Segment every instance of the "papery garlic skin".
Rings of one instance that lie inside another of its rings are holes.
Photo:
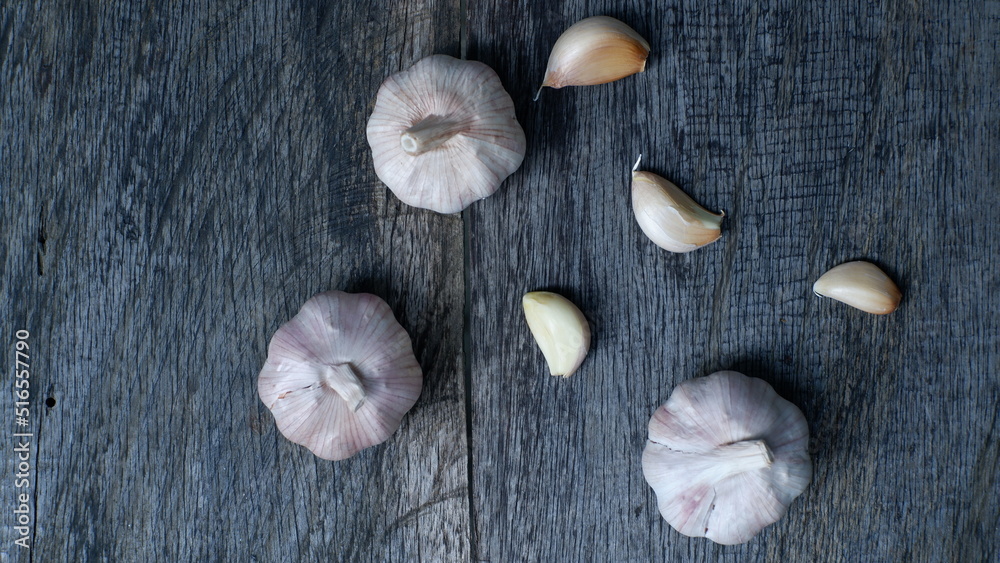
[[[561,88],[565,86],[578,86],[604,84],[644,71],[650,48],[649,43],[630,27],[619,20],[605,16],[596,16],[579,21],[564,32],[556,42],[550,54],[542,87]]]
[[[267,359],[258,377],[258,395],[274,416],[277,428],[288,440],[306,447],[321,459],[344,460],[362,449],[383,442],[397,429],[403,417],[419,397],[422,383],[422,372],[413,352],[410,338],[383,300],[373,295],[331,291],[316,295],[305,303],[299,313],[275,332],[269,346]]]
[[[897,308],[902,298],[902,293],[893,281],[879,268],[873,264],[863,261],[853,261],[836,266],[820,277],[813,285],[813,291],[818,295],[831,298],[866,312],[879,315],[889,314]]]
[[[705,537],[719,544],[736,544],[748,541],[762,529],[782,517],[791,501],[803,491],[811,480],[812,468],[808,453],[808,426],[801,410],[777,395],[767,382],[731,371],[721,371],[708,376],[685,381],[678,385],[666,403],[656,410],[649,423],[649,440],[641,458],[644,476],[654,490],[661,515],[678,532],[691,537]]]
[[[366,134],[377,176],[403,203],[441,213],[458,213],[476,201],[492,195],[506,178],[520,167],[526,151],[526,137],[516,118],[513,101],[493,69],[480,62],[456,59],[445,55],[433,55],[420,60],[409,69],[387,77],[378,91],[375,106],[367,124]]]
[[[632,188],[632,204],[635,217],[643,233],[658,246],[666,250],[677,253],[689,252],[717,240],[721,237],[721,223],[724,215],[712,213],[701,206],[674,184],[651,172],[633,171]]]
[[[550,292],[539,291],[525,294],[522,299],[523,309],[529,328],[544,356],[551,375],[567,377],[572,376],[583,362],[589,350],[591,334],[588,322],[579,308],[563,296]]]

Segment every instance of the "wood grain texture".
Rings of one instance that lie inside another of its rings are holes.
[[[470,2],[470,58],[492,64],[511,91],[530,146],[525,164],[496,195],[467,212],[470,261],[470,354],[475,557],[484,561],[901,561],[994,561],[1000,554],[998,431],[1000,325],[994,315],[1000,272],[998,157],[1000,3],[974,2],[795,3],[779,2]],[[815,469],[813,482],[782,520],[745,545],[726,547],[679,535],[661,519],[639,465],[649,417],[681,380],[731,368],[766,380],[807,414]],[[532,104],[552,43],[574,21],[600,13],[624,20],[652,42],[647,72],[604,86],[547,90]],[[727,211],[722,240],[688,255],[671,255],[647,241],[632,217],[628,171],[640,152],[646,169],[669,177],[705,206]],[[569,380],[549,377],[519,311],[522,293],[543,288],[558,290],[579,304],[592,323],[594,347],[578,373]],[[811,283],[828,268],[851,259],[871,259],[898,280],[906,296],[899,311],[876,318],[811,294]]]
[[[464,381],[462,364],[463,236],[461,219],[407,208],[393,198],[374,176],[363,129],[382,78],[435,51],[459,55],[458,1],[350,3],[336,2],[66,2],[6,4],[0,19],[0,183],[3,272],[0,333],[6,363],[15,330],[26,327],[33,335],[34,516],[33,561],[154,561],[465,560],[470,552]],[[423,394],[395,436],[343,463],[326,462],[282,438],[256,392],[256,376],[265,358],[269,338],[312,294],[332,288],[375,293],[387,300],[410,335],[426,377]],[[28,561],[5,524],[2,548],[6,559]],[[13,480],[0,479],[6,525]],[[14,427],[5,399],[2,427]],[[13,380],[4,368],[4,398]]]
[[[2,397],[11,397],[14,333],[32,331],[32,552],[13,547],[10,438],[2,438],[0,559],[16,561],[707,561],[995,561],[1000,555],[1000,327],[995,315],[1000,287],[1000,129],[1000,2],[659,2],[416,0],[401,2],[60,2],[0,4],[0,356]],[[813,482],[784,518],[745,545],[725,547],[679,535],[660,518],[639,466],[648,419],[680,380],[731,368],[764,379],[804,411],[812,431]],[[344,462],[324,462],[282,438],[255,390],[269,338],[313,294],[331,288],[375,293],[387,300],[410,335],[425,375],[424,393],[393,438]],[[512,95],[530,147],[524,165],[496,193],[459,216],[441,216],[401,205],[373,174],[363,129],[382,78],[432,53],[460,54],[465,36],[470,58],[492,65]],[[619,17],[650,39],[653,49],[646,72],[609,85],[546,91],[532,104],[552,43],[574,21],[599,13]],[[641,152],[645,168],[673,180],[702,204],[727,211],[722,240],[688,255],[669,255],[644,238],[631,214],[628,170]],[[535,288],[557,290],[581,305],[593,328],[593,350],[576,376],[551,378],[521,316],[520,296]],[[900,283],[903,305],[889,317],[873,317],[810,294],[811,283],[828,268],[850,259],[872,259]],[[16,426],[6,398],[0,416],[5,433]]]

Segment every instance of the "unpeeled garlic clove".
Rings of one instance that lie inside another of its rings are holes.
[[[896,309],[902,297],[902,293],[891,279],[883,271],[873,264],[863,261],[853,261],[836,266],[821,276],[813,285],[813,291],[818,295],[831,298],[866,312],[879,315],[891,313]]]
[[[721,224],[724,214],[714,214],[699,205],[689,196],[672,183],[658,175],[633,169],[632,192],[633,210],[637,221],[644,234],[658,246],[669,251],[679,253],[689,252],[721,238]]]
[[[542,87],[561,88],[565,86],[595,85],[610,82],[644,71],[650,48],[649,43],[630,27],[617,19],[605,16],[596,16],[579,21],[564,32],[556,42],[550,54]]]
[[[590,343],[590,330],[588,322],[580,310],[566,298],[552,292],[539,291],[526,293],[521,300],[529,328],[545,358],[551,375],[569,377],[579,368],[587,354]]]

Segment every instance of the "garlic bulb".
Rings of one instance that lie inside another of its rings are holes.
[[[332,460],[344,459],[367,447],[383,442],[397,429],[403,416],[415,403],[421,391],[422,373],[413,353],[410,339],[385,302],[374,295],[331,291],[316,295],[305,303],[299,313],[276,331],[271,340],[266,361],[258,378],[258,392],[262,401],[273,413],[278,430],[289,440],[306,447],[319,457]]]
[[[564,297],[550,292],[539,291],[525,294],[521,300],[529,328],[545,358],[551,375],[569,377],[577,370],[584,360],[589,349],[591,335],[589,325],[583,314],[574,304]]]
[[[838,265],[827,272],[814,283],[813,290],[817,295],[828,297],[869,313],[882,315],[895,311],[903,295],[896,285],[883,271],[873,264],[861,260]]]
[[[649,43],[630,27],[617,19],[604,16],[596,16],[579,21],[564,32],[557,40],[550,54],[542,87],[561,88],[565,86],[597,85],[617,80],[644,71],[650,48]]]
[[[445,55],[434,55],[421,60],[408,70],[389,76],[379,89],[374,109],[367,126],[367,135],[377,176],[404,203],[442,213],[459,212],[475,201],[493,194],[502,182],[522,164],[526,148],[525,136],[515,117],[513,102],[493,70],[481,62],[459,60]]]
[[[719,544],[745,543],[762,529],[782,517],[791,501],[801,493],[811,480],[811,463],[807,452],[808,428],[805,418],[796,406],[778,396],[766,382],[731,371],[721,371],[708,376],[685,381],[678,385],[666,403],[655,412],[649,423],[649,439],[642,458],[643,474],[656,495],[661,516],[677,531],[690,537],[705,537]]]
[[[672,183],[654,173],[637,171],[639,161],[637,161],[632,174],[632,198],[633,212],[643,233],[658,246],[669,251],[679,253],[688,252],[717,240],[721,237],[721,224],[724,214],[714,214],[699,205],[689,196]]]

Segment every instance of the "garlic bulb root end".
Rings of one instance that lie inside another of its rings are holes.
[[[353,367],[348,363],[323,366],[322,382],[335,391],[355,411],[359,410],[367,396],[366,392],[360,378]]]
[[[442,116],[430,115],[409,128],[400,135],[400,145],[406,153],[415,156],[428,152],[440,146],[456,134],[464,130],[464,123]]]
[[[775,459],[772,451],[764,440],[746,440],[718,447],[710,456],[718,460],[713,467],[713,471],[717,472],[720,478],[727,476],[770,467]]]

